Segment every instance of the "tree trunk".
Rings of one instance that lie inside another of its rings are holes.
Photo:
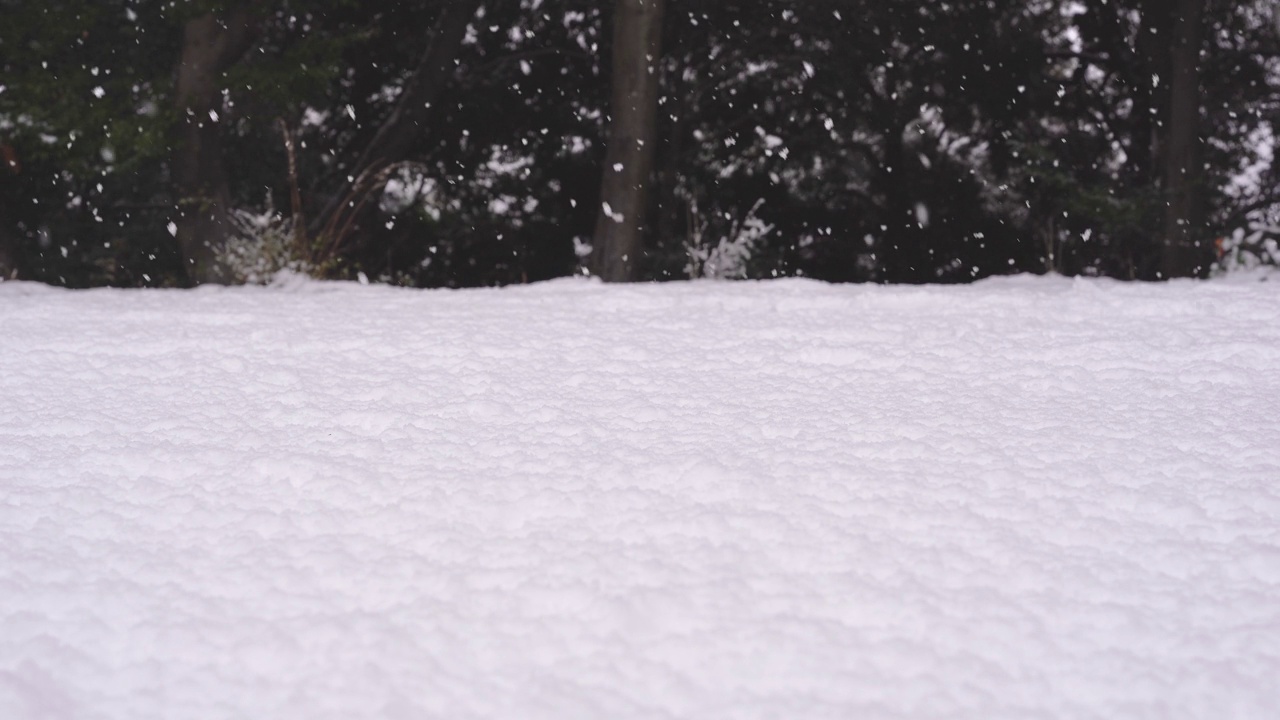
[[[1200,90],[1199,58],[1202,46],[1205,0],[1175,0],[1175,22],[1172,46],[1172,71],[1164,177],[1166,208],[1160,267],[1162,278],[1205,276],[1209,269],[1209,254],[1202,236],[1200,145]]]
[[[432,29],[424,51],[412,75],[398,99],[395,107],[346,174],[353,179],[369,172],[376,172],[387,165],[405,160],[428,123],[440,98],[454,74],[455,62],[466,36],[467,28],[483,0],[460,0],[446,5],[443,13]],[[349,201],[353,183],[348,181],[330,198],[314,221],[311,228],[313,235],[322,232]]]
[[[627,282],[636,280],[643,247],[643,238],[656,139],[656,119],[658,103],[658,64],[660,56],[664,0],[616,0],[613,35],[611,118],[608,145],[602,181],[601,204],[595,231],[591,271],[608,282]]]
[[[1169,44],[1173,33],[1173,10],[1170,6],[1171,0],[1145,0],[1139,7],[1140,21],[1135,42],[1134,63],[1128,63],[1125,73],[1126,81],[1130,86],[1134,104],[1131,113],[1133,139],[1128,161],[1134,182],[1153,188],[1160,183],[1163,173],[1163,157],[1168,134],[1162,123],[1169,102],[1170,64]]]
[[[5,205],[0,200],[0,281],[17,279],[21,277],[20,266],[21,249],[15,219],[9,216]],[[0,178],[16,177],[21,174],[21,165],[16,150],[8,143],[0,141]]]
[[[3,208],[0,208],[0,281],[20,279],[18,235],[9,229],[13,225],[3,214]]]
[[[252,11],[244,5],[236,8],[225,21],[211,12],[189,21],[185,24],[181,60],[176,72],[176,98],[182,124],[173,150],[171,172],[176,198],[175,234],[184,263],[188,283],[226,283],[230,279],[216,259],[228,236],[229,187],[223,156],[220,110],[222,106],[220,77],[248,51],[257,37],[258,27]]]
[[[932,273],[936,266],[929,254],[929,243],[916,215],[908,173],[908,157],[905,136],[910,121],[889,103],[885,103],[881,115],[890,121],[884,136],[883,165],[879,172],[878,189],[885,197],[882,234],[876,251],[880,273],[880,281],[890,283],[921,284],[937,278]]]

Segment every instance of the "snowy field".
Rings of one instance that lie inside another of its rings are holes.
[[[574,280],[498,291],[419,292],[338,284],[278,289],[71,292],[0,283],[0,719],[673,718],[1280,718],[1280,282],[1140,285],[1023,277],[956,288],[830,287],[807,282],[609,287]]]

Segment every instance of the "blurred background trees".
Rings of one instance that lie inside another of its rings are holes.
[[[1210,274],[1214,267],[1278,260],[1280,178],[1273,160],[1280,109],[1280,13],[1270,0],[1030,0],[1002,3],[847,0],[688,0],[662,8],[658,0],[428,0],[374,3],[357,0],[206,0],[166,4],[118,0],[0,1],[0,274],[66,285],[172,285],[269,280],[278,270],[424,286],[511,284],[592,271],[612,279],[815,277],[832,281],[959,282],[1010,272],[1052,272],[1150,280]],[[618,105],[634,89],[640,105]]]

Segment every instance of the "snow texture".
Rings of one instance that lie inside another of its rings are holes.
[[[1093,281],[1005,279],[963,288],[831,287],[802,282],[607,287],[577,280],[504,290],[422,292],[342,285],[199,291],[62,291],[15,283],[0,284],[0,717],[8,720],[226,718],[1277,718],[1280,701],[1280,283],[1133,285]]]

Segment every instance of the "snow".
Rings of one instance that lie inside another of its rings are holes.
[[[887,718],[1275,718],[1280,695],[1280,282],[1142,285],[1018,277],[961,288],[831,287],[803,281],[612,287],[577,280],[501,290],[415,292],[355,284],[191,291],[67,291],[0,283],[0,718]]]

